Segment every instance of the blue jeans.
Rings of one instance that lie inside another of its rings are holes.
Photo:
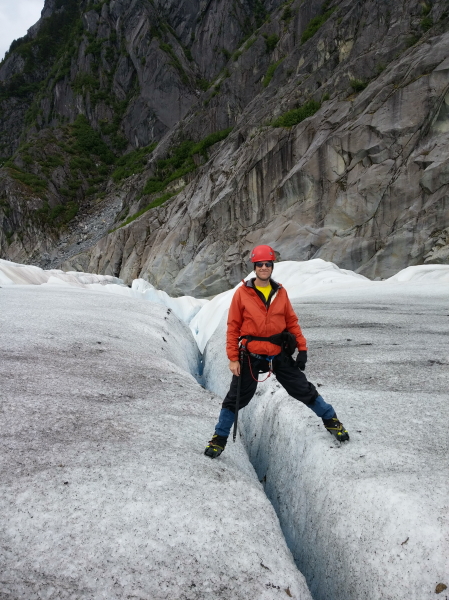
[[[215,428],[215,433],[223,437],[228,437],[234,421],[235,413],[226,408],[222,408],[219,416],[219,420]],[[309,408],[319,417],[323,419],[328,419],[332,418],[336,415],[335,411],[331,405],[325,402],[321,396],[318,396],[312,403],[305,405]]]

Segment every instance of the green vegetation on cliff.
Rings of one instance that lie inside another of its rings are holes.
[[[62,226],[74,218],[78,211],[79,206],[87,197],[100,196],[111,173],[116,158],[98,132],[92,128],[84,115],[79,115],[73,124],[65,126],[58,131],[57,137],[49,130],[19,147],[18,151],[5,164],[11,177],[24,186],[25,195],[33,194],[43,201],[42,207],[34,211],[35,216],[42,225]]]
[[[170,58],[169,64],[175,68],[178,72],[182,81],[185,85],[189,85],[189,79],[182,65],[180,60],[173,49],[172,44],[160,42],[160,47]]]
[[[59,204],[51,208],[47,202],[45,202],[43,207],[37,211],[37,218],[43,223],[55,226],[59,226],[64,225],[71,221],[77,214],[79,209],[78,205],[74,201],[70,201],[64,204]]]
[[[228,136],[232,128],[223,130],[212,133],[199,142],[194,142],[190,140],[186,140],[171,148],[166,158],[159,160],[156,164],[156,174],[147,181],[142,193],[150,195],[160,193],[172,182],[195,170],[197,166],[194,159],[195,154],[207,159],[208,155],[208,149]],[[144,148],[138,149],[124,156],[117,161],[117,168],[113,174],[113,179],[117,182],[137,172],[142,172],[148,160],[148,156],[154,149],[156,144]],[[155,198],[147,205],[136,213],[128,217],[123,223],[108,231],[111,233],[135,220],[150,209],[160,206],[180,192],[182,190],[178,189],[174,191],[168,191]]]
[[[93,129],[84,115],[79,115],[71,127],[75,143],[73,149],[80,155],[96,155],[103,163],[110,165],[116,161],[113,153],[102,139],[98,132]]]
[[[266,87],[268,86],[277,68],[283,61],[285,57],[282,58],[268,67],[267,72],[263,80],[263,86]]]
[[[159,206],[163,204],[168,200],[180,193],[181,190],[174,192],[168,192],[157,198],[136,213],[128,217],[123,223],[116,227],[108,231],[109,234],[125,226],[134,221],[143,214],[151,209]]]
[[[311,19],[301,37],[301,43],[304,43],[308,40],[315,35],[315,34],[324,24],[335,11],[336,9],[334,8],[327,10],[327,8],[331,2],[327,1],[323,5],[321,14]]]
[[[226,138],[233,128],[229,128],[211,134],[199,142],[196,143],[190,140],[186,140],[171,149],[165,159],[159,160],[156,164],[156,170],[155,175],[148,180],[143,190],[143,194],[150,194],[163,191],[169,183],[184,176],[198,168],[193,156],[199,155],[207,160],[208,154],[207,152],[210,147]]]
[[[310,100],[299,108],[293,109],[281,115],[270,124],[274,127],[284,127],[289,128],[298,124],[307,118],[314,115],[318,111],[322,104],[314,100]]]
[[[44,192],[48,186],[47,182],[36,175],[25,171],[10,162],[5,165],[8,167],[8,171],[11,177],[16,180],[30,188],[33,193],[38,194]]]
[[[355,78],[354,78],[350,80],[350,85],[354,91],[354,92],[358,92],[362,91],[367,87],[368,83],[362,80]]]
[[[267,53],[271,53],[279,42],[279,36],[275,34],[271,34],[273,35],[267,35],[265,36],[266,50]]]
[[[116,168],[112,175],[114,182],[118,182],[132,175],[142,172],[147,164],[149,156],[157,146],[157,142],[148,146],[134,150],[118,159],[116,162]]]

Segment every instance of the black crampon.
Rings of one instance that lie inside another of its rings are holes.
[[[222,453],[225,448],[227,441],[227,437],[219,436],[218,434],[214,434],[205,449],[204,454],[209,457],[214,458],[218,457]]]
[[[345,441],[349,441],[349,434],[343,425],[336,416],[330,419],[323,419],[323,423],[325,427],[337,440],[341,442]]]

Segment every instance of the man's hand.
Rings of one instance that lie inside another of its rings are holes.
[[[296,359],[296,365],[300,370],[304,371],[306,366],[307,358],[307,351],[298,351],[298,353]]]
[[[238,377],[240,374],[240,362],[238,361],[230,361],[229,364],[229,368],[233,374],[234,375]]]

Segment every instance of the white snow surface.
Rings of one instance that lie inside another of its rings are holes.
[[[165,291],[157,290],[153,285],[142,279],[137,279],[132,282],[132,297],[164,305],[172,309],[181,320],[188,324],[204,305],[209,302],[205,299],[199,299],[189,296],[184,296],[177,298],[170,297]]]
[[[449,418],[449,265],[411,266],[387,280],[374,282],[319,259],[301,263],[289,261],[275,265],[274,278],[286,287],[310,346],[306,373],[350,431],[351,442],[339,446],[307,407],[289,397],[273,377],[259,386],[255,399],[240,414],[240,433],[257,474],[256,478],[240,443],[230,443],[219,460],[205,462],[202,451],[217,419],[221,401],[198,385],[188,373],[195,373],[198,357],[189,331],[174,315],[189,325],[200,350],[204,350],[205,384],[223,398],[231,381],[225,350],[226,315],[235,288],[209,301],[170,297],[140,279],[130,288],[97,275],[50,271],[0,261],[0,288],[2,406],[5,428],[1,533],[0,596],[7,598],[141,598],[216,599],[311,597],[280,538],[277,521],[261,492],[260,480],[277,512],[285,538],[316,600],[431,600],[439,583],[449,584],[449,478],[447,425]]]
[[[0,285],[39,285],[46,284],[61,285],[63,284],[71,286],[82,287],[93,284],[109,285],[113,284],[121,286],[124,286],[122,279],[111,276],[76,272],[65,272],[61,270],[54,269],[50,270],[44,270],[36,266],[22,264],[0,259]]]
[[[373,281],[361,275],[345,269],[341,269],[333,263],[318,259],[302,262],[292,261],[286,261],[275,264],[273,279],[281,283],[288,292],[290,299],[298,298],[312,294],[331,294],[339,290],[350,290],[365,287],[371,290],[387,287],[405,282],[414,283],[440,284],[449,283],[449,266],[443,265],[425,265],[408,267],[389,279],[382,281]],[[218,295],[208,303],[204,305],[191,321],[190,326],[201,353],[203,352],[210,337],[218,326],[224,314],[228,309],[235,291],[241,284],[240,283],[232,289]],[[244,279],[247,280],[255,276],[253,271]]]
[[[191,374],[197,366],[198,351],[188,328],[165,306],[71,286],[51,285],[9,285],[0,289],[0,360],[2,433],[0,513],[0,598],[20,600],[45,599],[109,600],[120,598],[199,600],[210,598],[233,600],[293,598],[312,600],[304,580],[294,564],[273,510],[240,442],[231,445],[220,460],[210,461],[202,452],[213,430],[221,401],[199,385]],[[38,278],[40,272],[26,269]]]
[[[195,315],[208,300],[186,296],[175,298],[170,297],[166,292],[156,289],[153,285],[142,279],[137,279],[132,282],[132,287],[128,288],[121,279],[112,276],[84,273],[75,271],[67,272],[60,270],[44,270],[35,266],[19,264],[0,259],[0,285],[44,285],[73,286],[116,294],[131,298],[147,301],[168,307],[183,321],[188,324]]]
[[[298,566],[305,575],[314,600],[432,600],[438,583],[449,585],[449,354],[449,268],[437,266],[409,268],[389,280],[350,287],[340,286],[334,291],[324,284],[322,293],[314,291],[292,300],[309,346],[306,374],[326,400],[332,404],[351,435],[350,441],[341,445],[326,432],[320,420],[307,407],[288,396],[273,376],[260,385],[251,403],[240,412],[239,427],[252,462],[279,517],[284,534]],[[204,350],[206,387],[224,397],[231,381],[225,347],[226,311]]]

